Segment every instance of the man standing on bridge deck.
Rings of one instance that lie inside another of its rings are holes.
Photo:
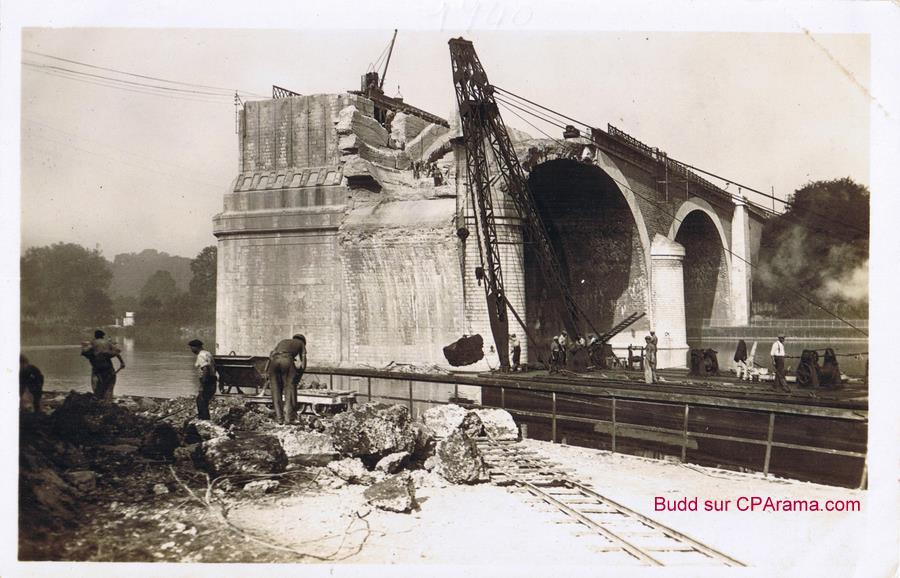
[[[267,370],[267,374],[275,411],[277,423],[290,423],[296,419],[296,394],[298,381],[297,376],[299,371],[301,376],[306,367],[307,361],[305,336],[296,333],[291,339],[285,339],[279,342],[271,353]],[[299,367],[295,366],[295,360],[299,361]]]
[[[196,401],[199,419],[206,420],[210,419],[209,405],[215,394],[217,385],[217,381],[214,357],[209,351],[204,350],[202,341],[195,339],[188,343],[191,350],[196,356],[195,366],[198,371],[199,389]]]
[[[644,365],[645,377],[645,382],[648,384],[653,384],[658,382],[658,377],[656,369],[657,361],[657,348],[652,336],[645,336],[646,345],[644,349],[645,361]]]
[[[780,334],[777,339],[773,344],[770,352],[775,369],[775,380],[774,389],[781,389],[787,392],[791,391],[787,384],[785,377],[785,348],[784,346],[785,336]]]
[[[521,354],[521,346],[515,334],[511,334],[509,337],[509,342],[511,361],[511,369],[514,373],[519,370],[519,366]]]

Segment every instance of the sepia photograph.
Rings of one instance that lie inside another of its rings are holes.
[[[753,575],[894,576],[898,570],[899,435],[891,358],[895,245],[889,211],[896,210],[898,102],[896,47],[900,11],[892,2],[723,3],[708,13],[696,3],[565,5],[499,2],[374,3],[361,9],[273,3],[267,17],[227,2],[215,16],[203,2],[181,12],[168,2],[94,3],[88,13],[6,6],[3,31],[4,170],[3,218],[10,253],[4,261],[7,389],[12,392],[13,354],[19,355],[19,399],[8,407],[6,575],[204,575],[277,573],[545,575],[549,572],[622,575],[654,567],[671,576]]]

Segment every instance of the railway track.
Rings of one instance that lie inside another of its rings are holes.
[[[576,522],[587,528],[587,534],[600,538],[599,552],[624,554],[642,564],[652,566],[672,566],[695,565],[743,567],[742,563],[650,518],[632,510],[596,492],[584,483],[576,480],[573,473],[545,459],[519,442],[479,438],[478,442],[493,484],[516,487],[565,515],[568,521]]]

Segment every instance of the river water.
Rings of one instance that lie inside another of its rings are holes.
[[[115,389],[116,395],[134,395],[167,398],[196,394],[196,373],[193,367],[195,357],[188,348],[168,351],[137,347],[133,338],[123,338],[120,343],[126,368],[118,373]],[[21,351],[28,357],[30,362],[40,368],[45,377],[45,390],[90,392],[90,364],[81,354],[80,344],[58,346],[24,346]],[[113,364],[118,368],[118,361],[114,359]]]

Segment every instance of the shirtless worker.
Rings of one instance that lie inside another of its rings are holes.
[[[299,378],[305,370],[307,365],[306,338],[300,334],[296,334],[290,339],[284,339],[278,343],[270,355],[267,372],[277,423],[292,423],[296,418],[296,395]],[[299,361],[299,367],[295,365],[295,360]]]

